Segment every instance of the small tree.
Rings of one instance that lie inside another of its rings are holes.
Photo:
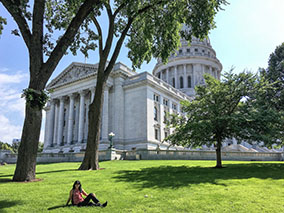
[[[191,102],[185,101],[181,102],[183,110],[186,114],[186,116],[171,115],[171,126],[175,128],[174,133],[165,140],[170,140],[172,144],[178,145],[195,147],[203,145],[211,146],[213,144],[216,148],[217,168],[222,168],[221,153],[222,142],[226,139],[237,139],[238,141],[245,140],[249,142],[257,141],[261,141],[268,145],[275,143],[282,143],[280,139],[283,138],[280,127],[283,122],[283,117],[276,111],[263,104],[261,97],[270,86],[266,82],[250,73],[246,73],[234,74],[231,72],[224,74],[224,78],[221,82],[209,75],[205,75],[206,86],[196,86],[196,98]]]

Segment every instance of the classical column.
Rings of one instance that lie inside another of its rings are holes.
[[[172,104],[172,100],[169,99],[169,114],[173,114]],[[169,128],[169,134],[172,134],[174,129],[173,128]]]
[[[193,83],[192,88],[195,88],[197,79],[198,75],[197,77],[197,73],[196,70],[197,72],[197,67],[196,66],[198,65],[194,64],[193,63],[192,69],[193,67],[193,71],[192,82]]]
[[[102,139],[104,140],[108,140],[108,113],[109,115],[108,108],[108,103],[109,89],[106,85],[106,87],[104,91],[104,98],[103,109],[102,126]]]
[[[58,100],[54,100],[55,113],[54,120],[54,124],[53,139],[53,146],[57,144],[57,140],[58,126],[58,104],[56,103],[57,101]]]
[[[78,137],[78,143],[82,143],[83,142],[84,128],[84,121],[85,105],[85,93],[86,95],[85,91],[81,91],[80,94],[80,101],[79,116],[79,120]]]
[[[88,114],[89,110],[89,106],[91,102],[90,103],[91,99],[89,92],[86,99],[86,105],[85,120],[84,135],[84,142],[87,142],[88,132],[88,125],[89,119]]]
[[[47,145],[47,146],[51,146],[53,142],[54,125],[55,108],[55,105],[54,100],[51,99],[50,102],[50,111],[48,117],[49,117],[48,126],[45,127],[48,128]]]
[[[213,67],[209,66],[209,71],[210,75],[214,77],[215,78],[214,74],[212,70],[212,68]]]
[[[183,76],[183,84],[184,88],[187,88],[189,86],[186,84],[187,80],[186,69],[186,64],[184,64],[183,67],[183,73],[184,71]]]
[[[178,88],[177,84],[178,86],[178,81],[177,77],[178,79],[177,74],[177,65],[176,67],[175,65],[174,70],[175,83],[174,87],[177,88]]]
[[[166,71],[166,80],[168,84],[170,84],[169,79],[169,68],[167,68]]]
[[[58,130],[57,145],[59,145],[59,146],[63,143],[62,139],[63,135],[63,131],[64,117],[64,97],[60,97],[59,109],[58,124]]]
[[[160,137],[159,138],[161,142],[164,138],[164,133],[163,135],[164,131],[164,126],[165,128],[164,121],[164,105],[162,101],[162,99],[164,99],[164,97],[162,98],[161,96],[161,102],[159,103],[160,109],[160,113],[159,117],[160,117],[159,121],[160,127],[160,132],[159,130],[160,134]]]
[[[92,103],[94,99],[95,93],[95,87],[93,87],[90,89],[91,93],[91,98],[90,103]]]
[[[73,140],[73,128],[74,124],[73,126],[74,120],[74,98],[75,98],[74,94],[70,94],[72,95],[69,95],[69,108],[68,125],[67,140],[67,144],[71,144]]]

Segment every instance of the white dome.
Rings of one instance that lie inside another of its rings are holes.
[[[176,52],[169,57],[167,65],[162,63],[161,59],[159,59],[153,71],[153,75],[159,78],[190,96],[194,96],[195,94],[194,87],[197,85],[204,84],[204,80],[203,75],[206,73],[211,75],[220,80],[220,74],[222,69],[222,65],[216,57],[216,53],[212,47],[209,38],[202,41],[194,37],[193,36],[190,47],[185,39],[181,39],[181,46]]]

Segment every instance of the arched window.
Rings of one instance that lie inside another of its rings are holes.
[[[193,87],[191,85],[191,76],[188,76],[188,88],[189,88]]]
[[[173,78],[172,81],[172,86],[175,87],[175,78]]]
[[[154,107],[154,120],[157,121],[158,121],[158,112],[157,107]]]
[[[184,88],[183,79],[183,77],[180,77],[180,88]]]

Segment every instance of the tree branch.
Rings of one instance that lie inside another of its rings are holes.
[[[99,53],[100,57],[102,56],[103,44],[103,36],[101,28],[99,24],[99,23],[94,15],[92,15],[91,18],[95,25],[97,29],[99,36]]]
[[[108,34],[104,50],[103,51],[103,55],[105,56],[105,60],[107,59],[110,51],[113,39],[114,31],[114,17],[113,15],[109,4],[105,4],[105,8],[106,7],[109,20],[109,27]]]
[[[115,18],[116,16],[121,10],[121,8],[122,10],[125,5],[126,7],[126,3],[125,2],[121,4],[115,11],[113,15]]]
[[[31,42],[32,38],[31,40],[32,35],[26,20],[24,16],[18,5],[9,0],[0,0],[0,1],[12,16],[17,24],[20,30],[24,40],[27,47],[30,48]]]
[[[105,71],[106,77],[108,76],[112,69],[114,64],[115,63],[118,56],[123,42],[132,23],[134,19],[130,18],[129,18],[128,22],[119,39],[117,42],[116,46],[110,61]]]
[[[32,41],[30,41],[34,44],[33,47],[38,48],[34,51],[36,51],[36,54],[38,54],[38,58],[41,57],[41,64],[43,61],[42,50],[43,44],[42,46],[43,38],[43,22],[44,16],[45,0],[39,0],[35,1],[33,9],[32,28]]]
[[[105,70],[105,77],[107,78],[113,67],[114,63],[115,63],[118,56],[123,42],[127,34],[129,29],[130,29],[131,25],[136,17],[141,14],[145,12],[149,9],[153,7],[158,4],[160,4],[164,1],[160,0],[154,5],[148,5],[143,8],[139,10],[138,11],[138,12],[128,19],[128,22],[119,39],[117,42],[116,46],[110,61],[106,69]]]
[[[57,65],[59,61],[65,53],[69,46],[72,42],[80,26],[87,16],[93,11],[94,7],[94,5],[99,3],[101,1],[97,0],[86,0],[81,6],[78,11],[76,15],[72,20],[66,31],[59,41],[54,49],[51,53],[50,57],[44,65],[44,69],[49,78],[50,76]]]

